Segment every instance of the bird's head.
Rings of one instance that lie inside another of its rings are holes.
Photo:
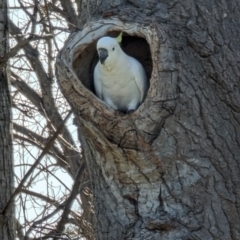
[[[120,56],[121,56],[122,52],[121,48],[119,44],[121,41],[121,33],[118,38],[116,38],[108,37],[108,36],[100,38],[97,43],[97,49],[100,62],[103,65],[111,65],[117,62]]]

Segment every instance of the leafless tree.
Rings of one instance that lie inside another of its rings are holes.
[[[81,152],[81,147],[77,139],[76,129],[73,125],[73,115],[71,109],[59,90],[55,80],[54,65],[56,56],[70,32],[76,28],[75,21],[76,10],[72,1],[56,1],[21,0],[10,2],[9,13],[10,51],[3,56],[2,63],[10,59],[10,66],[13,106],[13,114],[15,173],[15,190],[4,206],[3,212],[4,216],[10,212],[14,199],[16,204],[16,227],[18,239],[93,239],[92,218],[93,209],[92,204],[92,195],[88,178]],[[70,9],[73,13],[69,14]]]

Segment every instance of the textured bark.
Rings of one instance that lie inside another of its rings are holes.
[[[7,65],[6,62],[2,68],[1,66],[0,73],[0,212],[1,212],[6,205],[12,193],[13,187],[13,168],[12,149],[11,126],[11,109],[9,88],[8,77],[8,72]],[[7,8],[7,0],[0,0],[0,58],[2,58],[7,54],[8,48],[8,31]],[[13,240],[14,238],[13,211],[13,207],[5,216],[0,213],[0,239],[3,240]]]
[[[142,239],[157,240],[208,239],[235,240],[240,239],[240,213],[239,209],[240,199],[240,97],[239,64],[240,58],[239,1],[204,2],[200,1],[139,1],[129,0],[124,4],[120,1],[102,1],[95,13],[91,4],[85,16],[99,17],[100,12],[105,19],[91,21],[82,30],[71,35],[58,57],[56,68],[59,82],[64,94],[74,109],[82,146],[93,188],[96,223],[96,238],[101,240],[114,239]],[[95,48],[97,39],[105,35],[114,35],[123,30],[124,50],[142,61],[147,72],[150,68],[150,87],[144,103],[132,114],[124,114],[113,110],[94,96],[92,86],[92,73],[96,58]],[[150,59],[148,49],[148,43],[150,48]]]

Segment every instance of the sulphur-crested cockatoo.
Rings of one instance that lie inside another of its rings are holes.
[[[122,39],[122,33],[116,38],[106,36],[98,40],[97,45],[97,49],[99,60],[94,70],[94,84],[96,95],[114,109],[126,112],[131,112],[135,110],[143,101],[147,93],[148,85],[146,74],[141,64],[135,59],[131,57],[124,53],[119,44]]]

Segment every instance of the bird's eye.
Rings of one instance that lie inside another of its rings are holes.
[[[112,50],[114,51],[115,49],[113,46]]]

